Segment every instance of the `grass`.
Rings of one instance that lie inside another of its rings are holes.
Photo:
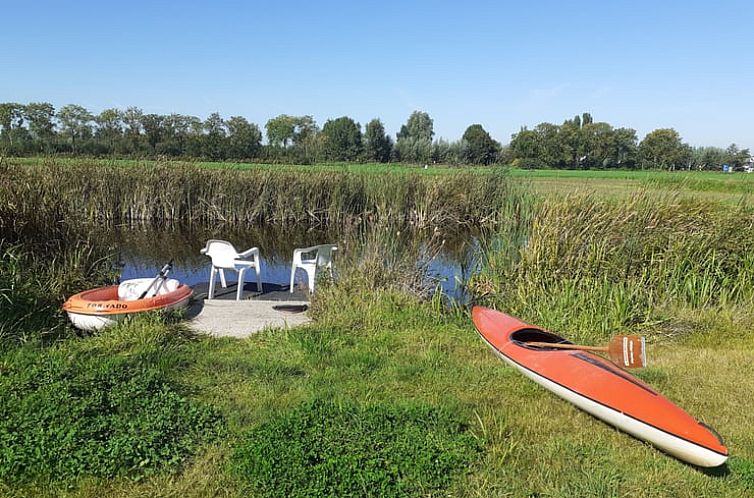
[[[754,433],[748,424],[747,394],[754,385],[741,368],[752,362],[751,338],[733,348],[667,339],[650,347],[651,369],[643,377],[695,416],[715,426],[725,437],[735,458],[719,475],[705,474],[605,425],[546,392],[497,360],[477,337],[467,317],[440,315],[404,294],[386,293],[368,308],[354,304],[339,314],[312,326],[289,331],[267,331],[244,341],[178,337],[169,326],[151,324],[145,329],[123,326],[96,337],[66,343],[62,348],[81,349],[100,359],[116,354],[143,364],[174,365],[166,370],[192,394],[191,402],[214,406],[226,421],[228,437],[203,446],[193,458],[183,460],[178,474],[157,473],[138,481],[124,478],[84,480],[68,490],[54,483],[38,487],[6,488],[7,494],[35,491],[34,495],[98,496],[171,495],[194,496],[246,496],[248,483],[232,470],[233,452],[246,447],[247,435],[300,413],[312,400],[325,399],[337,406],[349,407],[346,413],[358,413],[361,406],[378,406],[391,413],[413,403],[451,411],[483,445],[477,460],[447,482],[440,492],[427,489],[424,495],[477,496],[746,496],[750,489],[751,463],[754,459]],[[344,424],[325,426],[344,431],[340,436],[359,441],[371,434]],[[711,313],[686,316],[695,326],[704,327],[716,319]],[[750,330],[752,321],[725,323],[731,334]],[[157,349],[148,334],[161,336],[160,355],[143,353]],[[714,360],[716,369],[706,368]]]
[[[200,168],[242,171],[308,172],[355,173],[373,175],[379,175],[390,173],[432,176],[454,174],[461,170],[485,174],[493,172],[497,167],[481,166],[474,166],[454,167],[442,165],[434,165],[425,169],[421,166],[413,164],[393,163],[361,163],[323,162],[312,165],[279,164],[248,162],[232,162],[182,161],[176,160],[171,162],[178,164],[189,164]],[[48,164],[52,162],[68,167],[74,167],[82,164],[128,168],[136,168],[153,167],[159,161],[151,160],[113,159],[88,159],[56,157],[52,158],[42,157],[29,157],[25,158],[5,158],[8,164],[16,166],[38,166]]]
[[[0,357],[4,366],[0,383],[0,405],[5,413],[0,423],[0,439],[4,447],[0,459],[0,480],[7,483],[72,482],[84,475],[105,478],[120,476],[139,479],[158,470],[173,469],[200,443],[222,433],[222,420],[212,408],[188,400],[181,392],[181,388],[167,379],[166,371],[177,366],[143,357],[158,352],[145,347],[131,355],[114,354],[104,358],[96,352],[87,351],[83,343],[69,343],[61,347],[39,348],[28,346],[8,351]],[[154,333],[148,321],[130,326]],[[144,334],[143,330],[130,330],[134,334]]]
[[[662,197],[655,189],[620,198],[592,192],[549,197],[529,205],[530,197],[514,197],[502,204],[504,225],[484,246],[484,270],[470,286],[476,298],[578,340],[599,342],[618,330],[648,335],[650,368],[637,375],[723,435],[732,453],[728,466],[709,472],[690,467],[600,422],[534,384],[498,360],[479,339],[464,309],[444,307],[439,295],[429,296],[417,255],[432,256],[433,238],[422,243],[402,238],[397,225],[378,223],[343,254],[336,284],[323,283],[312,306],[313,324],[290,330],[268,330],[244,340],[192,336],[177,324],[147,319],[122,324],[91,337],[64,336],[56,344],[40,343],[32,332],[26,344],[2,342],[0,411],[7,421],[28,412],[62,416],[82,403],[67,403],[70,386],[98,385],[99,379],[121,379],[108,388],[118,392],[129,385],[153,386],[134,390],[136,400],[155,400],[164,392],[170,408],[159,420],[191,420],[191,413],[207,408],[223,426],[190,438],[186,445],[166,446],[165,457],[144,473],[133,473],[126,454],[113,451],[112,471],[96,472],[88,456],[76,462],[67,476],[37,471],[30,480],[2,481],[0,493],[9,496],[236,496],[276,493],[278,479],[284,479],[290,496],[324,495],[350,477],[395,491],[402,476],[411,475],[411,496],[600,496],[746,497],[754,489],[754,439],[748,397],[753,388],[754,333],[751,211],[743,205],[734,210],[704,198]],[[356,449],[333,456],[342,465],[321,473],[302,464],[294,441],[282,450],[280,433],[303,426],[312,446]],[[280,472],[255,473],[254,462],[269,449],[306,474],[303,479]],[[446,447],[447,468],[425,460],[424,442]],[[117,422],[62,419],[64,428],[120,427]],[[43,247],[25,236],[27,225],[13,225],[19,250]],[[402,448],[376,463],[366,448],[382,444]],[[150,411],[131,406],[120,414],[145,423]],[[39,377],[60,388],[30,389],[24,379]],[[350,466],[370,473],[366,479],[355,470],[334,483],[327,478]],[[86,391],[76,395],[105,416],[119,416],[88,400]],[[27,445],[51,459],[55,446]],[[25,433],[31,438],[45,435],[40,424]],[[86,435],[78,447],[100,440]],[[439,421],[433,427],[419,424],[426,419]],[[191,424],[176,423],[179,435]],[[471,448],[459,460],[458,447]],[[326,487],[305,488],[312,480]],[[391,464],[405,470],[390,475]]]
[[[363,496],[408,497],[440,491],[475,461],[483,446],[483,441],[477,436],[468,432],[466,425],[444,411],[416,404],[397,405],[393,403],[363,407],[356,405],[314,401],[282,415],[278,418],[254,428],[247,433],[233,455],[233,467],[241,486],[246,487],[255,496],[281,497],[298,496]]]

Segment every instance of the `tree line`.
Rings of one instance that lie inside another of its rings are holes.
[[[587,169],[635,169],[690,170],[719,170],[724,164],[738,170],[751,162],[750,149],[741,149],[733,143],[726,150],[718,147],[693,147],[683,142],[678,132],[671,128],[653,130],[638,142],[636,131],[630,128],[615,128],[604,122],[594,122],[589,112],[567,120],[561,125],[542,123],[530,130],[525,127],[512,136],[508,152],[512,165],[527,168]]]
[[[373,119],[362,129],[360,124],[346,116],[329,120],[320,128],[312,116],[297,116],[281,115],[268,120],[264,127],[267,143],[263,145],[263,133],[259,126],[238,115],[225,119],[218,113],[212,113],[204,120],[194,116],[149,114],[136,107],[107,109],[96,115],[79,105],[67,105],[57,110],[49,103],[1,103],[0,108],[0,153],[10,155],[57,154],[130,157],[168,157],[201,158],[212,160],[250,160],[307,163],[326,160],[466,164],[493,164],[499,160],[501,147],[479,124],[470,126],[460,141],[453,143],[434,139],[433,121],[426,112],[417,111],[411,114],[394,141],[379,119]]]
[[[723,164],[739,167],[751,160],[749,151],[732,145],[725,150],[713,147],[693,148],[683,142],[675,129],[659,129],[651,132],[639,143],[635,130],[628,128],[614,128],[606,123],[594,122],[588,113],[565,121],[561,126],[543,122],[530,130],[525,127],[513,135],[509,145],[503,147],[479,124],[470,125],[459,140],[451,142],[435,136],[432,119],[426,112],[414,111],[392,139],[379,119],[373,119],[364,126],[346,116],[326,121],[320,128],[312,116],[279,115],[267,121],[263,129],[241,116],[222,117],[219,113],[213,113],[203,120],[195,116],[176,114],[163,115],[143,112],[138,106],[124,109],[109,108],[95,115],[80,105],[67,105],[56,110],[52,104],[44,103],[0,103],[0,155],[66,154],[77,156],[155,157],[198,158],[218,161],[227,160],[305,163],[323,161],[408,162],[422,164],[471,164],[476,165],[507,164],[527,168],[602,169],[608,168],[685,169],[718,169]]]

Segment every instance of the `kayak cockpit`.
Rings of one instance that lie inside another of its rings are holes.
[[[520,346],[535,349],[546,349],[545,347],[529,345],[528,343],[533,342],[560,344],[571,344],[570,342],[555,334],[540,329],[530,328],[526,328],[524,329],[518,330],[510,334],[510,340]]]

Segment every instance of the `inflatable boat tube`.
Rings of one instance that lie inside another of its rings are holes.
[[[125,316],[150,311],[165,309],[179,309],[185,307],[193,293],[192,288],[173,279],[167,279],[160,288],[157,295],[150,296],[140,299],[133,297],[140,295],[139,289],[146,288],[153,279],[136,279],[123,282],[119,285],[98,288],[85,291],[72,296],[64,303],[63,308],[67,313],[69,318],[75,327],[87,331],[94,331],[113,324],[117,320]]]

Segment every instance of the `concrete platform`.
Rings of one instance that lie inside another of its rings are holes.
[[[230,284],[224,290],[218,285],[213,300],[206,300],[208,288],[207,284],[194,285],[194,299],[188,310],[189,327],[199,332],[218,337],[229,337],[244,338],[266,328],[287,328],[305,324],[311,321],[305,310],[309,303],[306,290],[297,289],[291,294],[288,287],[275,284],[263,283],[263,292],[257,292],[255,283],[247,283],[244,287],[241,301],[236,301],[236,283]]]

